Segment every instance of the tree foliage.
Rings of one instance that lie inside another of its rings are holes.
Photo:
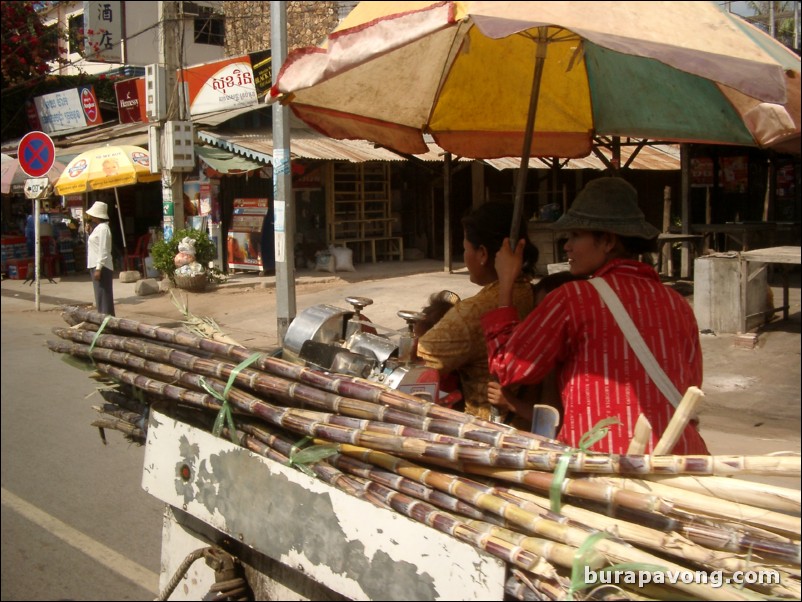
[[[0,37],[0,61],[2,76],[2,88],[18,85],[47,74],[51,68],[48,63],[59,59],[59,34],[56,26],[45,26],[36,11],[34,2],[26,1],[1,1],[0,6],[0,13],[2,17],[2,31]]]
[[[788,1],[755,1],[747,4],[754,13],[753,17],[747,19],[768,33],[772,33],[772,27],[770,23],[773,14],[774,21],[773,26],[773,34],[775,38],[787,47],[799,52],[799,47],[794,45],[794,31],[797,26],[793,17],[794,2]]]

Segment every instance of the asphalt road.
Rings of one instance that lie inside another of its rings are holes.
[[[90,406],[103,403],[87,373],[72,367],[44,346],[53,326],[65,326],[57,311],[34,312],[33,303],[2,297],[2,529],[2,575],[0,597],[5,600],[152,600],[158,592],[163,504],[142,490],[141,481],[144,448],[129,444],[120,433],[107,432],[108,445],[103,445],[96,428],[89,426],[96,415]]]

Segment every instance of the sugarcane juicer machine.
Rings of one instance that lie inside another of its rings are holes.
[[[282,357],[287,360],[330,372],[361,377],[437,403],[440,398],[438,371],[424,365],[417,357],[417,338],[414,332],[415,323],[425,318],[421,312],[402,310],[396,314],[407,323],[403,331],[387,329],[372,322],[363,314],[364,308],[372,304],[372,300],[365,297],[350,296],[345,299],[354,309],[349,310],[326,304],[313,306],[300,312],[287,329],[282,349]]]

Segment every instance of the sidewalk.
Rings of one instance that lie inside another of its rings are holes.
[[[439,260],[416,260],[418,261],[385,262],[358,264],[357,271],[332,273],[307,269],[295,271],[296,288],[306,285],[341,284],[426,273],[444,273],[444,263]],[[47,311],[61,305],[80,305],[93,304],[94,300],[91,278],[88,272],[53,278],[52,282],[45,277],[40,278],[40,310]],[[235,290],[276,289],[276,275],[261,275],[257,272],[239,272],[230,275],[225,283],[210,285],[206,293],[192,293],[204,297],[230,293]],[[135,291],[136,283],[121,283],[117,271],[114,284],[115,307],[134,306],[166,295],[138,296]],[[2,295],[35,302],[36,290],[34,282],[4,278],[2,282]],[[454,271],[464,270],[463,263],[454,263]]]

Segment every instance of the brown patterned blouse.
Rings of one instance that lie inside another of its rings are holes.
[[[482,288],[476,295],[460,301],[433,327],[418,340],[418,355],[427,365],[435,368],[444,374],[455,371],[459,374],[466,413],[490,420],[491,406],[487,400],[487,384],[490,379],[487,348],[481,322],[482,315],[498,306],[498,283],[494,282]],[[521,280],[516,286],[513,293],[514,304],[521,318],[525,317],[534,307],[532,288],[528,281]]]

